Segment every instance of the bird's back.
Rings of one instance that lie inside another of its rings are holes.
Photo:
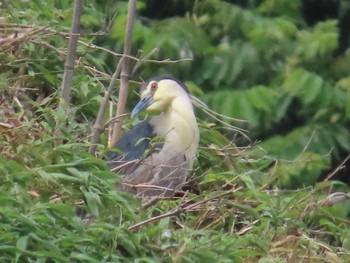
[[[108,165],[111,170],[115,171],[124,176],[119,189],[123,191],[129,192],[137,196],[161,196],[168,197],[173,195],[175,190],[185,182],[189,172],[186,161],[185,155],[163,146],[163,144],[151,142],[158,136],[154,132],[152,127],[148,121],[143,121],[134,127],[125,134],[112,149],[106,153],[108,160]]]
[[[185,155],[180,153],[175,154],[171,149],[162,148],[159,152],[154,152],[144,159],[132,165],[134,167],[128,170],[127,174],[123,180],[121,185],[121,189],[134,194],[139,197],[148,196],[155,196],[168,197],[173,196],[175,190],[184,184],[189,173],[189,170],[187,166]]]

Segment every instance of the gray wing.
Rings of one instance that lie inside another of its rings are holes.
[[[139,197],[150,196],[158,196],[169,197],[173,196],[175,190],[184,184],[190,171],[184,154],[175,152],[170,149],[163,148],[159,153],[154,153],[145,159],[130,173],[126,175],[121,184],[121,190],[132,193]]]
[[[113,146],[112,150],[107,151],[105,154],[108,160],[108,167],[113,170],[117,169],[120,166],[130,161],[142,159],[146,150],[150,148],[150,142],[156,135],[153,130],[152,125],[146,120],[138,124],[130,130]],[[124,174],[125,172],[120,171]]]

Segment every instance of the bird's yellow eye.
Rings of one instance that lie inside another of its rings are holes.
[[[151,91],[155,91],[157,88],[158,87],[158,83],[157,82],[153,82],[151,85]]]

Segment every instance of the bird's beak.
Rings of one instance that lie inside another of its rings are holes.
[[[151,92],[149,93],[139,101],[132,111],[131,116],[132,117],[134,117],[140,113],[148,108],[153,102],[153,93]]]

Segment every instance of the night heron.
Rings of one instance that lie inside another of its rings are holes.
[[[123,179],[121,183],[121,190],[132,193],[139,197],[152,196],[158,196],[169,197],[173,196],[175,190],[181,187],[185,182],[192,169],[198,147],[199,137],[199,133],[198,126],[191,101],[190,95],[184,84],[177,80],[170,78],[157,78],[144,83],[141,89],[141,99],[132,111],[131,116],[135,116],[143,111],[152,112],[156,114],[138,124],[126,133],[107,154],[109,161],[109,167],[113,170],[123,175]]]

